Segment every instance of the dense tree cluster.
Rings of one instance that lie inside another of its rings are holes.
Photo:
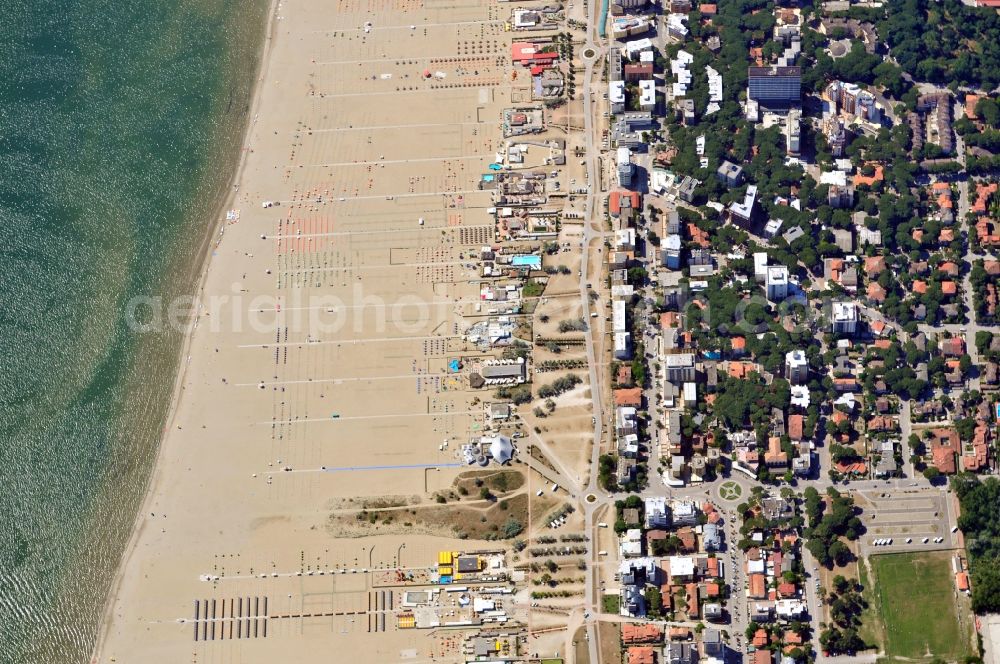
[[[975,613],[1000,612],[1000,480],[989,478],[983,481],[971,475],[963,475],[954,479],[952,485],[960,500],[961,512],[958,523],[964,535],[971,566],[972,580],[972,605]]]
[[[825,599],[829,609],[830,622],[820,634],[820,641],[826,651],[833,655],[844,654],[853,654],[869,647],[859,636],[857,630],[861,625],[861,614],[867,606],[866,600],[862,597],[860,586],[853,580],[849,580],[838,574],[833,580],[833,587]]]
[[[790,399],[790,389],[786,380],[776,380],[770,389],[765,389],[759,374],[751,373],[744,379],[726,378],[720,382],[719,393],[714,405],[714,411],[724,426],[732,430],[742,430],[747,423],[769,421],[772,408],[786,408]]]
[[[933,2],[926,0],[898,0],[887,4],[887,18],[877,26],[879,34],[889,45],[894,58],[905,71],[918,80],[945,85],[955,82],[961,85],[990,90],[1000,85],[1000,70],[995,66],[1000,59],[1000,17],[994,9],[969,7],[956,0]]]
[[[830,486],[827,490],[827,496],[831,502],[828,510],[826,503],[815,487],[807,487],[804,492],[804,506],[808,525],[804,532],[807,542],[806,546],[819,563],[828,567],[845,565],[853,559],[850,549],[841,539],[855,540],[862,534],[863,526],[856,514],[853,499]]]

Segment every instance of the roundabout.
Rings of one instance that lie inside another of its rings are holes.
[[[719,487],[718,492],[720,498],[727,501],[735,501],[741,498],[743,491],[742,487],[735,481],[730,480],[725,482]]]

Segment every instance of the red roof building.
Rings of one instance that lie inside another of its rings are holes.
[[[641,197],[639,192],[629,191],[612,191],[609,197],[609,211],[611,215],[617,217],[621,215],[623,204],[623,199],[627,200],[627,204],[632,210],[641,211]]]
[[[624,65],[623,72],[623,80],[631,82],[642,80],[647,80],[653,77],[654,71],[654,65],[651,63],[630,63]]]
[[[634,646],[627,649],[627,658],[628,664],[655,664],[655,652],[653,647],[649,646]]]
[[[990,430],[984,422],[979,422],[974,430],[973,439],[970,444],[963,446],[962,457],[962,464],[964,469],[968,471],[976,471],[980,470],[986,466],[988,461]]]
[[[772,468],[782,468],[786,467],[788,462],[787,455],[782,449],[781,444],[781,439],[776,436],[772,436],[768,442],[768,449],[764,455],[765,465]]]
[[[872,176],[865,176],[860,171],[855,174],[853,182],[855,186],[863,184],[866,185],[871,186],[878,182],[882,181],[884,178],[884,170],[882,165],[874,165],[874,172]]]
[[[952,337],[941,342],[940,346],[942,354],[946,356],[957,357],[962,356],[965,352],[965,345],[964,340],[960,337]]]
[[[679,626],[671,626],[668,630],[669,637],[671,641],[683,641],[690,640],[692,636],[691,630],[685,627]]]
[[[931,455],[932,465],[938,469],[942,474],[953,474],[957,471],[956,458],[960,451],[960,443],[958,433],[954,429],[942,428],[930,429],[931,435],[927,442]]]
[[[749,597],[753,599],[767,599],[766,577],[762,574],[759,573],[749,574]]]
[[[886,264],[883,256],[873,256],[864,258],[864,272],[871,276],[877,276],[886,269]]]
[[[978,183],[976,186],[976,199],[971,207],[971,212],[980,215],[985,215],[988,210],[988,204],[990,199],[998,190],[998,184],[994,182],[989,184]]]
[[[977,118],[976,113],[976,109],[979,99],[978,95],[967,93],[965,99],[965,117],[970,120],[974,120]]]
[[[622,625],[622,640],[625,645],[649,643],[659,643],[662,639],[662,632],[658,625],[652,624],[632,624],[626,623]]]
[[[533,65],[551,65],[558,57],[558,52],[554,51],[542,51],[540,46],[530,42],[514,42],[511,46],[511,58],[514,63],[527,67]]]
[[[694,619],[698,618],[700,614],[699,595],[699,586],[695,583],[690,583],[685,586],[686,594],[686,612],[689,619]]]
[[[778,595],[783,598],[795,597],[797,595],[798,589],[795,584],[787,582],[781,582],[777,587]]]
[[[623,406],[640,407],[642,399],[642,388],[637,387],[633,388],[628,388],[618,389],[613,391],[615,405],[620,407]]]
[[[709,578],[716,578],[720,577],[720,573],[719,560],[716,558],[707,558],[707,564],[706,573]]]

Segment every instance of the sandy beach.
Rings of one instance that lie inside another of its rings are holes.
[[[447,660],[448,640],[420,639],[391,625],[372,628],[372,600],[382,570],[420,570],[435,564],[439,550],[497,549],[504,545],[406,527],[406,509],[376,537],[348,537],[332,515],[338,506],[376,506],[385,494],[412,496],[413,506],[427,506],[435,492],[446,491],[465,469],[457,448],[483,426],[483,405],[448,368],[453,360],[474,361],[478,352],[459,335],[459,321],[479,297],[473,253],[493,240],[490,194],[477,186],[500,144],[499,111],[511,98],[504,82],[509,44],[495,2],[376,2],[301,0],[277,6],[236,190],[205,275],[200,303],[182,367],[178,395],[149,493],[111,598],[94,662],[223,662],[328,661],[332,651],[338,661]],[[521,496],[542,481],[531,474]]]

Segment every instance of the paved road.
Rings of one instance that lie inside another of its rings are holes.
[[[587,22],[586,41],[580,53],[589,50],[595,53],[594,58],[585,58],[585,71],[582,85],[587,189],[583,243],[579,287],[584,320],[593,323],[588,287],[590,260],[596,250],[592,245],[595,239],[600,243],[602,219],[596,218],[598,209],[597,198],[600,187],[598,151],[598,128],[595,124],[596,109],[593,98],[593,88],[601,83],[600,77],[595,75],[595,64],[600,63],[605,54],[598,36],[599,2],[592,0],[587,5]],[[587,331],[588,339],[586,345],[592,401],[592,413],[594,420],[593,440],[589,481],[583,489],[584,523],[589,535],[586,556],[587,567],[584,606],[590,664],[599,664],[600,645],[596,619],[600,609],[598,596],[599,574],[596,557],[597,529],[593,504],[587,502],[585,495],[597,493],[597,471],[603,436],[603,410],[601,380],[596,349],[602,346],[595,336],[603,325],[590,324]]]

